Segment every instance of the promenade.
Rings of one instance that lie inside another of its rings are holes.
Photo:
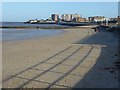
[[[111,67],[115,64],[112,64],[117,61],[117,35],[116,37],[114,33],[104,31],[104,30],[95,33],[92,28],[82,28],[78,29],[66,29],[64,33],[47,37],[40,38],[27,40],[15,41],[7,42],[3,42],[2,46],[3,52],[2,68],[3,72],[2,71],[3,79],[3,88],[117,88],[118,86],[118,72],[116,71],[112,71]]]

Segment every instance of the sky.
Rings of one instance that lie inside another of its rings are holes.
[[[83,17],[96,16],[104,16],[108,18],[111,17],[117,17],[118,15],[118,3],[116,2],[3,2],[2,5],[2,21],[17,22],[22,22],[32,19],[45,19],[49,18],[51,14],[56,13],[61,14],[59,15],[64,14],[75,14],[75,13],[79,14]]]

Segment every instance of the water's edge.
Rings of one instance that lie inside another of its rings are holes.
[[[54,35],[62,33],[64,33],[64,31],[62,30],[49,29],[45,30],[46,29],[42,30],[44,29],[37,30],[39,29],[1,29],[0,30],[2,30],[2,37],[1,35],[3,43],[5,41],[14,41],[18,40],[16,41],[20,40],[24,40],[34,38],[40,38]]]

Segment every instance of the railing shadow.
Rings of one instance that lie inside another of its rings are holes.
[[[98,32],[95,34],[79,42],[76,43],[79,44],[85,44],[96,45],[100,45],[101,47],[101,51],[99,56],[96,61],[95,65],[91,68],[79,82],[77,82],[73,89],[76,88],[118,88],[118,69],[115,68],[115,64],[113,63],[117,62],[118,58],[117,56],[118,56],[117,45],[118,43],[117,44],[118,39],[117,37],[117,33],[111,32],[106,31],[105,29],[101,28],[100,32]]]

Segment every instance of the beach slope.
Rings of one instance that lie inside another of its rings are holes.
[[[94,32],[93,29],[89,28],[81,28],[77,29],[66,29],[64,33],[47,37],[33,39],[17,41],[3,42],[2,45],[3,52],[2,53],[2,64],[3,88],[9,88],[7,87],[14,88],[75,88],[73,87],[82,88],[117,88],[118,86],[117,76],[117,72],[111,73],[111,69],[109,69],[113,64],[113,62],[117,61],[117,38],[114,33],[104,31],[104,30],[100,32]]]

